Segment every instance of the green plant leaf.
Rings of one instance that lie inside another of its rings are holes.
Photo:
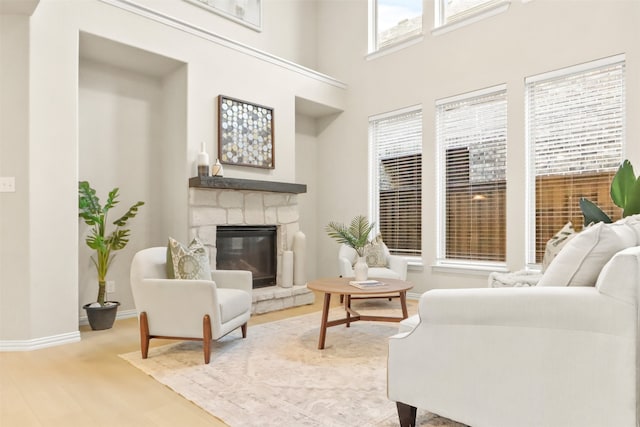
[[[325,227],[329,237],[336,239],[338,243],[346,244],[346,245],[355,249],[359,256],[363,256],[363,249],[369,242],[369,237],[370,233],[374,227],[374,223],[370,224],[366,217],[360,215],[353,218],[348,228],[343,224],[335,222],[331,222]]]
[[[592,202],[584,198],[580,198],[579,205],[584,217],[584,226],[587,226],[592,223],[604,222],[605,223],[612,223],[611,218]]]
[[[115,225],[120,227],[126,225],[127,221],[130,219],[135,217],[138,212],[138,208],[143,205],[144,205],[144,202],[140,201],[138,201],[138,202],[131,206],[127,212],[121,217],[112,223]]]
[[[628,198],[630,194],[632,194],[636,179],[633,169],[633,167],[629,160],[624,160],[615,175],[612,181],[610,191],[611,198],[615,205],[625,210],[626,208]]]
[[[625,206],[623,212],[623,218],[631,215],[640,214],[640,175],[635,181],[628,189]]]

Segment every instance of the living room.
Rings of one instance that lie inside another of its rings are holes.
[[[307,192],[299,195],[299,227],[307,238],[306,279],[337,275],[337,245],[323,230],[330,221],[347,221],[361,213],[377,221],[370,134],[373,121],[420,110],[422,170],[419,247],[409,254],[408,279],[414,286],[409,295],[415,299],[430,289],[485,287],[490,271],[517,271],[539,263],[531,234],[527,87],[554,73],[574,67],[624,64],[624,108],[621,158],[640,166],[640,124],[631,119],[640,113],[640,4],[636,1],[577,1],[518,0],[495,2],[493,14],[462,24],[435,28],[437,1],[422,2],[422,33],[378,52],[370,40],[370,6],[367,0],[339,1],[263,0],[260,31],[187,1],[134,0],[26,1],[0,0],[0,43],[2,110],[0,176],[15,177],[15,192],[1,194],[0,342],[3,349],[26,350],[36,358],[40,348],[92,340],[79,330],[84,321],[82,306],[94,297],[95,282],[77,214],[77,181],[88,180],[103,194],[118,185],[125,206],[142,199],[146,204],[132,225],[132,242],[120,253],[111,270],[122,321],[136,314],[129,283],[129,263],[138,249],[166,245],[168,235],[185,242],[190,238],[188,179],[196,175],[196,160],[203,142],[211,159],[218,158],[217,97],[223,95],[274,108],[275,160],[273,169],[224,165],[225,177],[307,185]],[[471,97],[499,93],[506,107],[506,202],[495,222],[502,222],[502,247],[496,260],[448,262],[444,246],[441,179],[444,165],[438,143],[437,119],[440,108]]]

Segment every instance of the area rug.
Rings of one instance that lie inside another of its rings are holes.
[[[202,344],[197,342],[183,342],[150,349],[148,359],[142,360],[139,351],[121,355],[127,361],[232,427],[271,426],[351,427],[356,426],[389,427],[398,426],[395,404],[386,398],[386,381],[387,339],[397,332],[397,324],[380,322],[355,322],[348,329],[344,325],[328,328],[325,350],[317,350],[319,332],[320,312],[249,327],[247,339],[242,339],[239,332],[234,332],[213,344],[210,365],[203,364]],[[417,425],[425,427],[462,427],[462,425],[426,412],[419,411]],[[330,317],[342,316],[344,312],[339,309],[333,309]]]

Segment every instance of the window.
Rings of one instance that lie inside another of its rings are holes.
[[[624,57],[618,56],[526,79],[527,115],[527,136],[529,148],[529,186],[528,229],[530,233],[527,253],[528,263],[532,264],[541,262],[547,241],[570,220],[578,230],[582,226],[583,217],[579,208],[579,198],[585,197],[595,203],[614,219],[620,218],[620,210],[613,205],[609,193],[611,180],[623,158],[624,119],[625,115]]]
[[[435,13],[436,21],[435,26],[438,27],[455,24],[464,21],[473,21],[475,19],[493,15],[493,14],[501,12],[507,9],[509,4],[509,0],[435,0],[436,9]]]
[[[506,249],[506,158],[507,112],[506,90],[504,85],[442,100],[436,102],[436,135],[438,148],[439,186],[439,235],[438,256],[439,260],[460,261],[504,262]]]
[[[371,18],[371,33],[370,52],[376,51],[414,36],[422,34],[422,0],[370,0]]]
[[[373,194],[371,219],[377,224],[384,241],[392,253],[410,256],[419,256],[421,252],[421,192],[422,152],[422,112],[420,107],[412,107],[373,117],[369,121],[370,145]]]

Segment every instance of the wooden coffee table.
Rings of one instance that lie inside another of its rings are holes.
[[[324,293],[324,299],[318,349],[324,349],[326,336],[326,331],[328,327],[344,324],[349,327],[351,322],[362,320],[376,321],[399,322],[408,317],[406,301],[406,292],[414,286],[410,283],[402,280],[382,278],[370,278],[384,283],[384,286],[377,287],[369,289],[361,289],[351,285],[348,283],[354,278],[322,278],[308,282],[307,287],[312,290],[318,291]],[[402,311],[402,317],[378,316],[361,315],[351,307],[351,296],[357,297],[375,295],[383,295],[386,299],[389,294],[399,294]],[[331,298],[331,294],[338,294],[344,296],[344,306],[346,314],[346,318],[328,321],[328,317]]]

